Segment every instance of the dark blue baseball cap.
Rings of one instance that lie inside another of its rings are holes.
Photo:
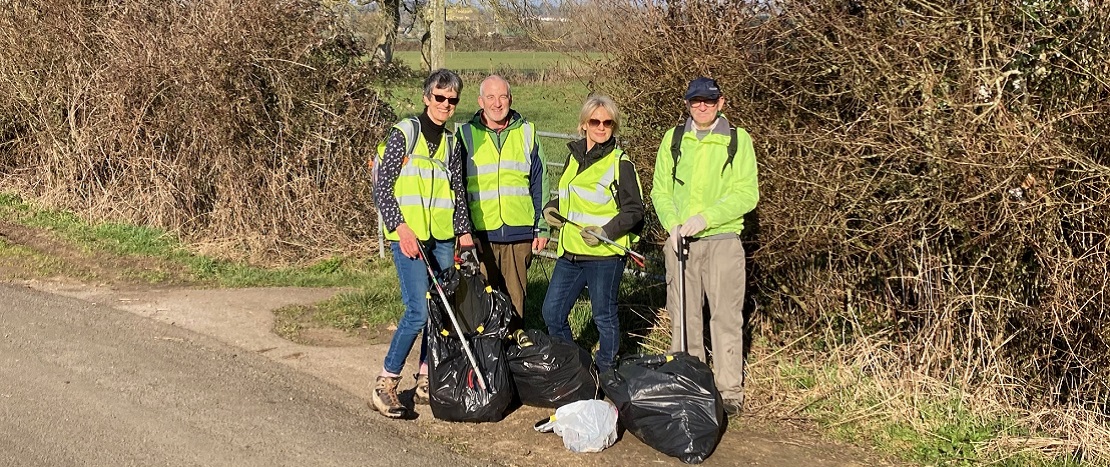
[[[685,94],[685,100],[689,101],[693,99],[698,98],[713,100],[719,99],[721,94],[720,89],[716,81],[710,78],[704,77],[698,77],[690,82]]]

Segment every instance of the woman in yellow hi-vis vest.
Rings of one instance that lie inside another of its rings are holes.
[[[599,240],[599,236],[612,240],[626,248],[639,238],[635,235],[643,228],[644,207],[640,183],[634,166],[622,149],[617,146],[615,135],[619,128],[620,114],[616,104],[607,96],[591,96],[585,102],[580,113],[579,131],[585,138],[567,144],[570,154],[559,183],[559,195],[545,206],[544,218],[554,228],[560,228],[557,260],[542,308],[542,312],[549,334],[569,341],[573,340],[568,318],[571,308],[584,287],[588,286],[593,318],[599,333],[599,344],[594,360],[600,371],[606,371],[614,366],[620,342],[620,327],[617,312],[617,296],[626,261],[623,251]],[[570,221],[565,226],[554,213]]]
[[[397,389],[405,361],[428,319],[426,295],[431,282],[420,252],[427,253],[429,262],[437,269],[453,266],[456,236],[461,248],[473,248],[463,179],[462,159],[453,143],[453,135],[443,127],[454,113],[462,87],[460,77],[448,70],[433,71],[424,82],[423,99],[425,110],[419,117],[403,120],[393,127],[380,151],[380,157],[375,168],[374,197],[382,217],[383,231],[390,242],[405,310],[395,330],[380,373],[375,382],[371,405],[386,417],[402,417],[407,410],[398,400]],[[427,336],[421,341],[420,368],[417,373],[414,400],[420,404],[428,401],[428,368],[425,363]]]

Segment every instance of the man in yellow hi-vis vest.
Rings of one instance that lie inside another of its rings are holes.
[[[527,271],[534,254],[545,247],[548,240],[548,227],[541,219],[541,211],[547,192],[542,150],[534,125],[511,108],[512,96],[509,84],[500,76],[492,75],[481,81],[478,100],[480,109],[469,122],[459,127],[457,134],[466,156],[465,165],[468,203],[482,272],[493,287],[508,294],[518,316],[523,316],[527,284]]]
[[[710,332],[715,379],[727,412],[734,415],[741,410],[744,398],[743,307],[745,288],[745,253],[739,236],[744,226],[744,215],[753,210],[759,199],[757,166],[751,139],[745,130],[733,127],[720,111],[726,102],[716,81],[701,76],[689,83],[685,98],[690,117],[664,135],[657,154],[651,197],[661,224],[670,233],[665,249],[667,276],[667,306],[672,318],[672,351],[680,351],[683,326],[689,353],[707,362],[703,332],[703,306],[708,298]],[[681,292],[679,284],[677,251],[680,237],[690,242],[685,270],[685,327],[678,318]]]
[[[380,373],[375,381],[371,405],[386,417],[402,417],[407,411],[398,399],[397,388],[406,358],[428,321],[426,294],[431,283],[421,254],[426,253],[431,266],[440,270],[453,266],[456,237],[461,248],[472,248],[471,229],[465,201],[461,158],[450,131],[443,127],[455,111],[463,83],[453,71],[441,69],[432,72],[424,82],[423,99],[425,110],[419,117],[402,120],[391,129],[383,146],[375,168],[374,197],[382,218],[385,237],[390,240],[405,310],[395,330]],[[414,398],[417,403],[427,403],[429,394],[428,367],[426,363],[427,335],[421,340],[420,361]]]

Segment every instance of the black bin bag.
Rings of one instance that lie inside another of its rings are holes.
[[[488,387],[483,390],[441,299],[433,284],[429,292],[428,352],[430,404],[434,418],[449,421],[482,422],[494,422],[502,419],[513,398],[513,388],[506,358],[504,341],[513,312],[510,300],[505,294],[491,289],[480,274],[465,274],[457,267],[444,270],[438,276],[468,344]]]
[[[556,408],[576,401],[596,398],[598,387],[598,376],[593,366],[590,354],[577,344],[558,337],[550,336],[538,330],[526,330],[522,332],[531,345],[509,345],[507,352],[509,367],[517,394],[522,404],[539,407]]]
[[[715,385],[712,372],[708,365],[684,352],[679,352],[672,355],[640,355],[622,358],[616,367],[602,374],[602,389],[608,398],[617,406],[620,423],[644,443],[661,452],[690,464],[701,463],[710,456],[717,446],[724,431],[726,420],[720,395]]]

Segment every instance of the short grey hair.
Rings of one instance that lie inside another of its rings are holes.
[[[461,78],[453,71],[446,69],[437,69],[429,74],[424,83],[424,97],[431,97],[433,89],[444,89],[454,91],[461,96],[463,85]]]
[[[504,83],[509,97],[511,98],[512,96],[511,86],[506,79],[499,75],[494,74],[488,76],[481,81],[479,85],[479,97],[483,97],[484,93],[484,86],[488,81],[493,80],[498,80]]]
[[[613,99],[605,95],[590,95],[583,104],[580,114],[578,130],[581,136],[585,136],[585,132],[582,128],[590,118],[591,114],[599,107],[603,108],[610,114],[613,121],[613,136],[616,136],[621,124],[621,115],[618,107]]]

